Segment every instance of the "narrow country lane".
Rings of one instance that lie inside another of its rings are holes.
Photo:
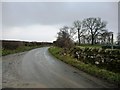
[[[38,88],[106,88],[113,87],[113,85],[107,83],[102,81],[101,80],[87,74],[59,60],[57,60],[48,52],[48,48],[50,47],[44,47],[42,48],[34,49],[26,53],[20,56],[22,57],[18,59],[22,61],[20,63],[17,67],[15,64],[15,69],[18,74],[19,77],[18,82],[19,80],[19,79],[25,82],[33,83],[37,85],[35,86]],[[2,59],[6,59],[8,58],[4,58]],[[35,87],[34,84],[33,86]]]

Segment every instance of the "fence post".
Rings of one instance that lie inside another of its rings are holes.
[[[113,48],[113,33],[112,35],[112,50]]]

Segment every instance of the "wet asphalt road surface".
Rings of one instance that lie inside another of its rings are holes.
[[[71,66],[66,64],[63,62],[59,60],[58,60],[51,55],[48,51],[48,47],[42,47],[44,48],[40,48],[29,51],[23,58],[21,66],[21,70],[20,68],[19,73],[23,78],[23,79],[30,82],[34,82],[39,83],[41,87],[46,88],[99,88],[108,87],[112,87],[112,85],[106,83],[100,80],[85,73]]]
[[[5,82],[3,85],[6,87],[10,87],[10,86],[14,87],[18,87],[18,86],[22,88],[23,86],[24,88],[28,85],[30,86],[28,87],[41,88],[108,88],[113,87],[115,86],[92,76],[85,73],[63,62],[59,60],[58,60],[49,53],[48,50],[49,47],[42,47],[44,48],[39,48],[20,54],[9,55],[4,57],[3,56],[4,61],[3,66],[3,77],[4,75],[3,81]],[[16,81],[11,80],[15,78],[12,77],[16,77]],[[22,84],[21,82],[22,79],[22,82],[29,82]],[[14,84],[17,82],[18,84],[15,86]],[[9,61],[10,61],[9,63],[5,63]],[[11,63],[14,61],[14,64]],[[11,75],[14,74],[14,76]],[[8,84],[5,84],[6,82]],[[34,85],[31,84],[34,83]],[[10,65],[12,66],[9,66]]]

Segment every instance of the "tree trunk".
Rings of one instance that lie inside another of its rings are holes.
[[[80,29],[78,27],[78,40],[80,46],[80,32],[79,34]]]
[[[112,36],[112,41],[111,39],[112,46],[112,50],[113,48],[113,33]]]
[[[94,35],[92,33],[92,46],[94,43]]]

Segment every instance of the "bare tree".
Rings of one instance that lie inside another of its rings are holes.
[[[120,45],[120,33],[119,31],[117,38],[118,41],[118,45]]]
[[[107,41],[108,43],[108,31],[104,30],[101,34],[101,36],[102,44],[106,44]]]
[[[69,27],[69,30],[68,31],[71,39],[74,40],[77,38],[75,36],[77,32],[74,27]]]
[[[101,36],[103,44],[112,44],[112,38],[113,32],[108,32],[107,30],[103,30],[103,33],[102,31]]]
[[[58,31],[58,36],[56,42],[57,47],[58,46],[66,49],[70,49],[74,44],[73,45],[73,41],[70,36],[69,29],[67,26],[63,26],[65,27],[61,28],[59,32]]]
[[[91,38],[92,46],[95,42],[95,37],[97,36],[98,32],[99,32],[104,29],[106,28],[106,22],[102,21],[101,18],[86,18],[88,19],[84,19],[83,22],[83,27],[90,31],[91,35]]]
[[[113,32],[108,32],[108,44],[113,44]]]
[[[81,21],[78,20],[73,23],[74,24],[74,28],[77,29],[78,35],[78,40],[79,46],[81,41],[80,38],[82,25]]]

